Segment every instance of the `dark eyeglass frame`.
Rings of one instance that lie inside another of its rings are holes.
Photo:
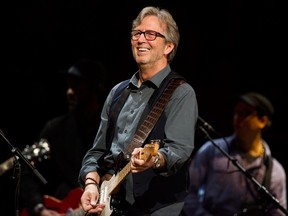
[[[141,37],[142,33],[147,41],[152,41],[156,40],[157,37],[161,37],[165,39],[167,38],[162,34],[156,31],[152,30],[141,31],[139,30],[132,30],[131,33],[131,38],[133,41],[137,41]]]

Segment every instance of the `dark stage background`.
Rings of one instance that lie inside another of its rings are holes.
[[[2,29],[2,64],[0,92],[1,99],[0,112],[0,128],[12,145],[22,150],[26,146],[34,143],[38,134],[47,120],[66,111],[63,72],[78,59],[84,57],[101,59],[105,65],[109,76],[109,83],[107,90],[121,80],[129,78],[137,69],[132,57],[129,38],[131,23],[143,6],[152,5],[167,8],[173,15],[178,24],[181,36],[178,52],[172,64],[173,68],[188,79],[196,91],[199,105],[199,114],[219,132],[225,136],[232,132],[231,123],[233,100],[238,94],[250,91],[258,91],[271,99],[276,111],[273,125],[267,137],[274,155],[283,165],[288,173],[287,155],[285,151],[287,128],[287,104],[285,97],[287,90],[287,83],[284,77],[287,70],[284,55],[287,56],[285,46],[287,40],[284,2],[271,0],[259,1],[175,1],[169,0],[139,1],[100,1],[84,0],[57,1],[14,1],[3,6],[5,13]],[[0,195],[3,208],[14,215],[14,194],[16,186],[12,169],[0,177],[1,188]],[[0,163],[12,156],[11,147],[1,138]],[[197,133],[197,148],[204,139],[203,135]]]

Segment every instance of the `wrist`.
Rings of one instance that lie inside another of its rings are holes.
[[[157,153],[154,160],[154,169],[159,169],[161,166],[161,158],[159,153]]]
[[[100,184],[96,181],[98,180],[94,180],[96,179],[90,177],[86,177],[85,182],[85,184],[92,183],[94,183],[99,185]]]
[[[86,177],[85,181],[84,190],[85,190],[87,186],[92,185],[96,186],[98,190],[99,191],[100,191],[99,184],[95,179],[90,177]]]

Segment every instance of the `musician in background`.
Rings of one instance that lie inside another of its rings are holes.
[[[105,93],[105,69],[103,64],[98,60],[81,59],[68,69],[65,75],[67,85],[66,89],[67,103],[69,111],[65,114],[48,121],[39,136],[39,139],[46,138],[50,145],[50,159],[41,162],[35,165],[38,170],[48,182],[45,186],[28,168],[25,172],[21,180],[21,193],[23,202],[25,202],[25,206],[31,216],[51,216],[60,215],[61,212],[57,211],[57,205],[53,211],[52,206],[46,206],[42,195],[49,195],[60,200],[62,200],[68,196],[71,191],[79,189],[78,177],[79,171],[83,157],[87,150],[91,147],[97,131],[100,119],[100,109],[104,101]],[[80,194],[78,193],[72,197],[76,203],[80,203]],[[66,211],[66,209],[61,209],[61,211]],[[23,209],[22,216],[25,214]]]
[[[255,184],[220,151],[210,140],[200,147],[192,159],[192,162],[189,168],[190,174],[190,185],[189,194],[186,198],[183,212],[185,216],[265,216],[281,216],[285,215],[265,194],[261,192],[259,186]],[[287,207],[286,184],[286,174],[284,169],[277,159],[273,157],[271,150],[264,137],[268,129],[271,125],[274,112],[274,108],[269,100],[263,95],[256,92],[249,92],[238,97],[236,101],[235,108],[233,114],[233,123],[234,133],[227,137],[216,139],[212,141],[229,154],[261,185],[278,200],[280,205],[286,209]]]

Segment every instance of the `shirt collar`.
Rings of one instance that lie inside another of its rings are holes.
[[[156,74],[152,77],[144,82],[143,83],[143,84],[147,83],[146,84],[150,83],[159,88],[159,87],[164,79],[170,72],[171,70],[170,65],[168,65],[166,66]],[[135,89],[135,87],[137,88],[138,84],[139,74],[139,70],[131,77],[129,84],[131,88],[133,86],[131,86],[132,84]]]

